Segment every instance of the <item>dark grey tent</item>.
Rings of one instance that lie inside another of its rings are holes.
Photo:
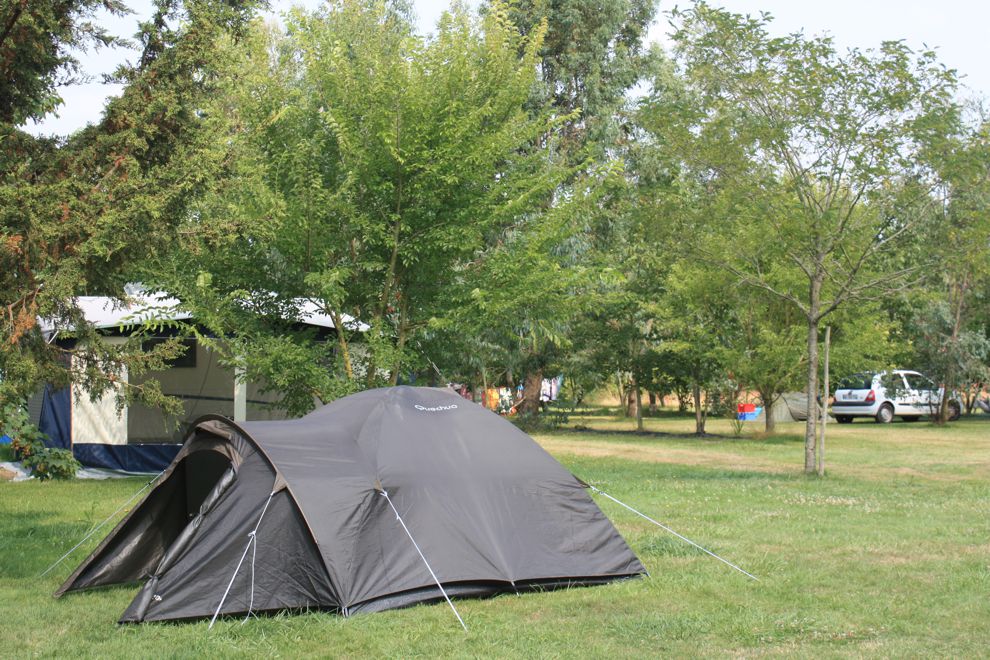
[[[235,423],[215,415],[195,422],[179,454],[144,500],[129,513],[55,593],[146,580],[142,590],[121,617],[121,622],[172,620],[301,608],[329,609],[345,614],[401,607],[442,598],[424,557],[450,596],[483,596],[500,592],[597,584],[645,573],[645,569],[578,480],[528,436],[503,419],[445,389],[398,387],[366,391],[338,400],[298,420]]]

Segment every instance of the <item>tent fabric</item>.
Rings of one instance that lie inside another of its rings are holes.
[[[71,448],[71,396],[69,388],[55,389],[47,385],[44,390],[39,426],[39,430],[48,436],[47,445],[56,448]]]
[[[443,598],[384,496],[386,491],[445,588],[452,596],[483,596],[500,592],[596,584],[643,574],[646,570],[579,481],[521,430],[484,408],[465,401],[450,390],[401,386],[362,392],[337,401],[296,420],[246,422],[238,425],[216,416],[199,419],[159,483],[55,593],[142,580],[146,584],[121,619],[122,623],[212,617],[229,583],[231,587],[220,614],[311,608],[350,613],[394,608]],[[254,567],[235,570],[256,525]]]
[[[144,474],[161,472],[177,456],[182,444],[140,444],[126,445],[91,442],[74,442],[72,436],[72,397],[69,388],[55,389],[47,385],[44,390],[38,429],[48,437],[45,443],[49,447],[71,449],[75,458],[84,466]]]
[[[74,443],[72,447],[74,457],[83,465],[87,466],[140,474],[157,474],[175,458],[182,446],[178,444],[152,444],[114,445],[95,443]]]

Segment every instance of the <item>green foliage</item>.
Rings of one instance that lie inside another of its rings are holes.
[[[44,443],[45,437],[35,425],[31,424],[26,410],[21,406],[6,404],[2,409],[0,416],[0,427],[11,439],[11,448],[14,460],[25,461],[35,457],[45,457],[47,448]]]
[[[207,0],[158,0],[154,17],[141,28],[142,57],[133,65],[120,68],[113,77],[125,86],[121,96],[110,101],[101,120],[64,139],[30,137],[19,128],[25,118],[38,116],[58,104],[53,82],[75,66],[68,49],[94,41],[110,44],[115,41],[86,19],[99,6],[120,14],[124,7],[114,0],[53,3],[5,3],[2,39],[25,38],[3,57],[4,108],[0,121],[0,301],[5,312],[0,320],[0,401],[21,401],[46,381],[62,387],[72,381],[97,395],[115,386],[117,374],[144,359],[133,343],[125,350],[106,349],[91,358],[65,351],[65,342],[47,342],[40,321],[59,330],[59,338],[92,348],[101,343],[97,333],[86,324],[74,298],[86,293],[124,297],[123,286],[134,273],[136,265],[176,247],[177,228],[186,220],[190,201],[214,184],[226,158],[226,141],[216,132],[217,124],[202,113],[203,102],[216,93],[224,62],[219,46],[239,30],[256,3],[248,0],[221,3]],[[125,390],[120,394],[156,405],[165,402],[153,388]]]
[[[541,80],[531,104],[541,110],[549,106],[558,114],[569,115],[577,111],[581,115],[561,126],[563,157],[576,164],[589,152],[597,159],[605,157],[606,151],[619,140],[622,132],[620,111],[626,100],[626,94],[638,84],[650,69],[654,55],[645,42],[646,33],[655,16],[657,4],[654,0],[613,0],[604,3],[593,0],[570,0],[564,3],[545,0],[517,0],[509,4],[508,16],[524,35],[546,21],[546,36],[539,51]]]
[[[984,109],[977,107],[953,134],[932,134],[925,157],[938,171],[941,179],[939,212],[916,242],[908,258],[918,260],[920,254],[935,255],[935,264],[927,270],[921,285],[890,304],[891,312],[903,325],[903,338],[914,350],[909,356],[913,363],[948,389],[961,392],[969,410],[990,376],[990,278],[990,243],[985,239],[990,232],[990,139],[990,122]]]
[[[0,124],[19,125],[28,119],[39,119],[61,105],[58,86],[80,81],[85,78],[73,51],[120,45],[123,41],[100,27],[92,21],[101,10],[117,16],[127,13],[125,5],[118,0],[74,0],[67,2],[30,2],[9,0],[0,7],[0,79]]]
[[[12,439],[11,446],[14,460],[21,461],[23,466],[32,472],[33,476],[41,480],[56,479],[60,480],[73,479],[80,465],[73,456],[71,450],[47,447],[44,443],[46,436],[34,425],[30,423],[27,413],[21,406],[6,405],[0,416],[0,426]]]
[[[67,480],[74,479],[77,471],[81,467],[79,463],[74,457],[70,449],[52,448],[42,446],[39,450],[33,452],[22,459],[22,465],[26,468],[31,470],[33,476],[41,480]]]
[[[674,77],[662,70],[640,116],[644,126],[683,166],[684,193],[691,201],[681,221],[694,255],[712,267],[728,271],[740,283],[779,298],[803,318],[807,335],[806,392],[817,392],[819,331],[822,320],[852,301],[880,299],[910,285],[923,269],[924,263],[905,263],[898,252],[929,218],[936,171],[921,158],[934,136],[952,133],[958,121],[955,74],[939,64],[933,52],[914,53],[902,42],[883,42],[876,50],[840,52],[829,37],[808,37],[800,32],[777,38],[769,34],[770,15],[743,16],[699,2],[684,10],[674,10]],[[806,427],[806,469],[813,472],[816,416],[810,416]]]
[[[990,383],[990,340],[985,327],[960,328],[949,302],[934,300],[918,309],[913,317],[908,320],[907,330],[910,336],[916,338],[914,346],[915,368],[936,379],[950,389],[975,383]]]
[[[204,198],[188,226],[190,236],[185,251],[147,277],[179,297],[219,336],[247,335],[272,350],[301,355],[310,350],[312,363],[326,365],[331,348],[312,344],[287,324],[272,324],[271,318],[297,319],[302,303],[315,304],[338,328],[332,378],[349,382],[334,384],[310,370],[295,370],[298,359],[284,360],[284,373],[276,374],[279,362],[239,341],[243,366],[326,400],[353,389],[395,382],[399,375],[424,366],[419,354],[430,320],[448,315],[452,297],[476,257],[508,236],[529,233],[533,200],[547,197],[564,175],[558,168],[547,165],[539,148],[556,122],[545,113],[530,115],[525,106],[535,81],[537,55],[544,29],[538,25],[525,39],[507,19],[505,7],[495,6],[476,20],[460,5],[445,13],[431,38],[414,35],[409,15],[392,4],[349,1],[326,6],[312,15],[298,9],[288,15],[286,32],[257,24],[244,49],[230,51],[238,67],[210,113],[228,118],[234,158],[229,185]],[[277,331],[281,348],[262,337]],[[269,321],[251,320],[246,312],[263,314]]]

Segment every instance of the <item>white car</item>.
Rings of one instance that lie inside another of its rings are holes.
[[[840,381],[832,405],[832,413],[838,423],[850,423],[856,417],[872,417],[879,423],[890,423],[896,415],[907,421],[915,421],[923,415],[936,415],[944,389],[919,372],[906,370],[894,370],[889,372],[855,374]],[[949,420],[955,420],[961,415],[961,406],[957,400],[951,398],[948,403]]]

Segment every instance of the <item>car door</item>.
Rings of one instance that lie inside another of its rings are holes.
[[[917,402],[917,407],[920,414],[927,415],[936,415],[941,402],[939,388],[932,380],[921,374],[912,374],[911,379],[918,393]]]
[[[904,414],[911,415],[915,414],[916,409],[914,402],[914,398],[909,385],[904,378],[902,373],[896,373],[885,374],[883,383],[885,391],[887,397],[894,402],[895,414],[900,415]]]
[[[906,383],[910,409],[910,414],[921,415],[928,414],[929,398],[923,378],[920,374],[912,372],[907,372],[902,375]]]

